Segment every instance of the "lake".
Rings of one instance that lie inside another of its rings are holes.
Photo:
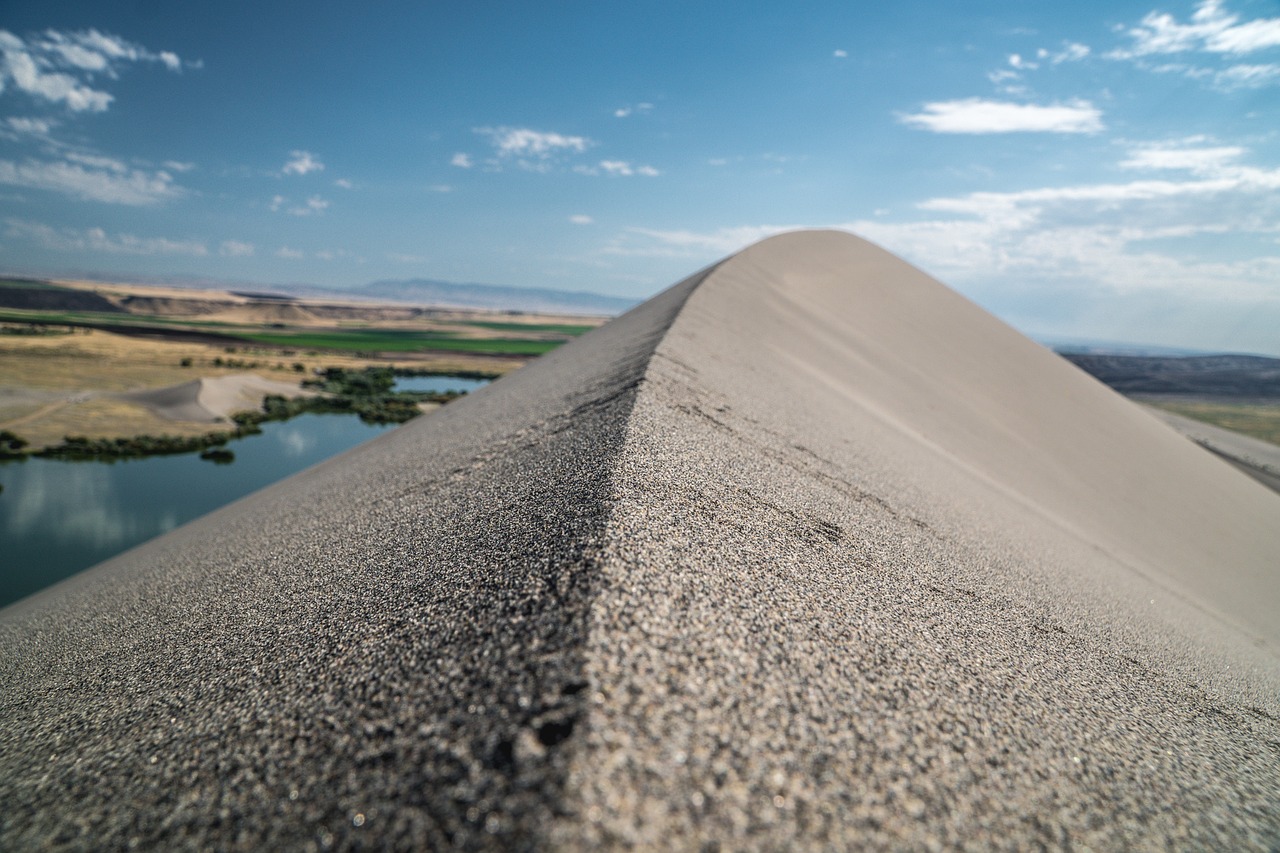
[[[397,377],[393,387],[393,391],[406,391],[440,393],[451,391],[460,391],[469,392],[488,384],[490,380],[448,376],[409,376],[405,377]]]
[[[200,459],[198,453],[108,461],[78,461],[32,458],[0,465],[0,608],[228,503],[366,441],[397,425],[368,425],[352,414],[305,414],[288,420],[261,424],[262,433],[233,440],[225,446],[236,454],[232,464],[218,464]],[[432,376],[397,378],[396,390],[434,391],[469,391],[486,384],[486,380]]]

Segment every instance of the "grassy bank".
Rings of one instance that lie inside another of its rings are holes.
[[[1143,396],[1142,401],[1147,404],[1176,414],[1240,433],[1280,446],[1280,404],[1206,401],[1168,400]]]

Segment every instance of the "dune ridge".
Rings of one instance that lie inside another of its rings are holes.
[[[1280,498],[902,261],[849,234],[801,231],[748,248],[476,394],[0,612],[0,765],[0,846],[115,844],[214,846],[704,847],[1203,847],[1265,848],[1280,835],[1280,668],[1276,663]]]

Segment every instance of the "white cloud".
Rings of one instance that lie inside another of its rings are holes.
[[[5,120],[8,127],[12,132],[22,135],[41,137],[47,136],[57,123],[50,119],[26,117],[10,117]]]
[[[321,214],[330,207],[330,202],[317,195],[313,195],[303,203],[289,206],[289,199],[281,195],[275,195],[267,207],[272,212],[279,212],[282,208],[291,215],[301,217]]]
[[[635,114],[643,114],[652,111],[654,104],[646,102],[642,102],[634,105],[628,105],[615,109],[613,115],[618,118],[625,118]]]
[[[295,150],[290,153],[290,158],[283,167],[283,174],[305,175],[311,172],[324,170],[324,164],[310,152],[303,150]]]
[[[1126,31],[1132,43],[1128,48],[1119,49],[1109,54],[1112,58],[1127,59],[1155,54],[1166,54],[1192,51],[1240,55],[1280,45],[1280,18],[1257,19],[1241,23],[1239,16],[1225,11],[1222,0],[1201,0],[1188,23],[1181,23],[1169,13],[1152,12],[1145,16],[1140,24]]]
[[[220,249],[220,254],[229,257],[249,257],[255,255],[255,246],[251,243],[233,240],[227,240],[222,242]]]
[[[496,128],[477,131],[490,137],[499,154],[507,156],[524,156],[545,157],[561,150],[582,152],[592,143],[584,137],[563,135],[555,132],[541,132],[526,128]]]
[[[1047,106],[971,98],[960,100],[926,103],[921,113],[899,116],[903,123],[938,133],[985,134],[1016,132],[1093,133],[1103,130],[1101,112],[1089,102],[1078,100]]]
[[[167,170],[174,171],[181,173],[185,173],[193,170],[196,168],[194,163],[169,160],[164,162],[163,165]]]
[[[466,153],[460,152],[454,154],[450,162],[451,165],[459,168],[469,169],[474,165],[470,155]]]
[[[1008,64],[1015,69],[1024,70],[1033,70],[1039,67],[1038,63],[1025,60],[1018,54],[1014,53],[1008,57]]]
[[[579,214],[569,216],[569,222],[578,225],[591,225],[594,221],[591,216]]]
[[[1259,88],[1280,82],[1280,64],[1238,64],[1227,68],[1214,74],[1214,83],[1219,89],[1231,90],[1253,88]]]
[[[350,190],[354,188],[354,184],[350,180],[344,179],[338,179],[334,181],[334,185],[343,189]]]
[[[595,143],[585,137],[565,135],[554,132],[543,132],[525,128],[500,127],[496,128],[476,128],[475,133],[488,137],[495,150],[499,162],[507,160],[515,162],[519,167],[533,171],[548,171],[552,163],[562,155],[582,152]]]
[[[837,58],[848,58],[848,52],[842,49],[837,49],[833,51],[833,56]]]
[[[293,260],[301,259],[305,257],[305,253],[301,251],[290,248],[286,246],[282,246],[273,254],[279,258]]]
[[[33,57],[25,51],[4,49],[4,72],[17,88],[38,98],[56,103],[63,101],[72,112],[86,111],[93,112],[106,111],[114,97],[105,91],[93,89],[82,84],[74,77],[66,73],[42,71]]]
[[[17,219],[6,219],[6,236],[39,243],[46,248],[58,251],[93,251],[113,254],[150,255],[180,254],[200,257],[209,254],[204,242],[192,240],[174,240],[158,237],[144,238],[122,233],[111,235],[98,226],[81,231],[69,228],[57,229],[44,224]]]
[[[64,105],[73,112],[100,112],[107,110],[113,99],[111,94],[91,84],[98,78],[116,79],[121,64],[131,62],[158,62],[173,70],[179,70],[182,62],[177,55],[167,51],[156,53],[117,37],[92,29],[78,32],[47,31],[25,41],[7,30],[0,30],[0,91],[9,84],[37,99]]]
[[[1225,146],[1205,148],[1189,148],[1178,145],[1149,145],[1133,148],[1128,159],[1119,164],[1121,168],[1156,170],[1184,170],[1199,174],[1221,173],[1223,168],[1237,160],[1247,152],[1239,146]]]
[[[442,194],[454,192],[454,187],[446,184],[435,184],[427,186],[427,190],[434,193],[440,193]]]
[[[21,163],[0,159],[0,183],[58,192],[86,200],[137,206],[154,204],[182,195],[182,189],[174,184],[170,175],[166,171],[147,172],[129,168],[114,159],[76,153],[69,153],[66,161],[39,161],[31,159]]]
[[[646,165],[636,166],[627,161],[617,160],[603,160],[594,166],[581,165],[574,167],[574,171],[586,175],[596,175],[603,174],[620,177],[640,176],[651,177],[659,176],[661,172],[652,166]]]
[[[304,204],[292,207],[288,209],[288,213],[295,216],[308,216],[322,213],[330,206],[330,202],[318,196],[311,196]]]
[[[1040,52],[1042,58],[1046,58],[1053,64],[1061,64],[1065,62],[1081,61],[1090,55],[1091,51],[1089,47],[1079,43],[1067,42],[1061,51],[1054,53],[1047,51]]]
[[[1045,187],[1013,192],[979,192],[924,200],[915,206],[923,217],[908,221],[869,219],[833,224],[877,242],[951,283],[984,287],[1003,280],[1011,292],[1029,290],[1028,282],[1067,282],[1087,293],[1161,293],[1195,299],[1268,300],[1280,309],[1280,187],[1280,168],[1262,168],[1241,163],[1249,152],[1232,146],[1190,148],[1186,142],[1135,146],[1121,165],[1127,169],[1162,170],[1173,174],[1168,179]],[[703,232],[634,228],[604,251],[611,254],[690,258],[701,262],[731,253],[762,238],[800,226],[758,225]],[[1221,243],[1220,234],[1251,242],[1251,251]]]
[[[123,174],[128,171],[127,166],[121,161],[117,159],[100,155],[72,151],[64,154],[66,160],[92,168]]]

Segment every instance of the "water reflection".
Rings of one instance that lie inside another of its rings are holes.
[[[149,525],[145,518],[121,511],[119,498],[110,470],[104,465],[67,464],[53,465],[36,462],[4,467],[6,493],[5,532],[10,539],[27,538],[63,537],[95,549],[112,548],[127,540],[133,540],[160,532],[163,528],[158,524]]]
[[[367,425],[353,415],[305,415],[286,422],[264,423],[262,433],[231,442],[235,463],[217,466],[192,454],[117,461],[113,463],[39,459],[0,465],[0,602],[3,606],[232,501],[389,430],[393,425]]]
[[[411,391],[435,393],[444,393],[449,391],[470,392],[488,384],[490,380],[484,379],[474,379],[450,376],[413,376],[409,377],[397,377],[393,387],[393,391]]]
[[[315,446],[316,440],[308,435],[301,428],[287,428],[279,431],[276,437],[283,452],[289,456],[294,457],[302,456]]]

